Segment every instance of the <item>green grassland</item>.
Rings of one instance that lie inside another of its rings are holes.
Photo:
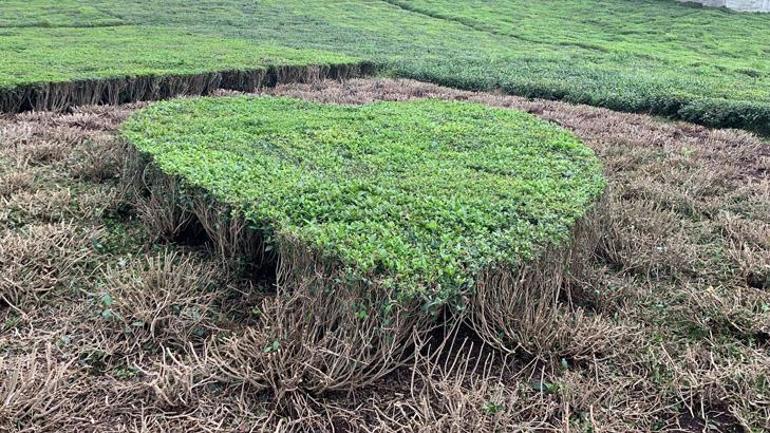
[[[575,224],[604,190],[599,159],[572,134],[523,112],[489,108],[476,104],[438,101],[386,102],[361,106],[325,105],[284,98],[240,97],[235,98],[206,98],[158,103],[128,119],[122,135],[150,156],[164,172],[182,178],[188,185],[209,191],[217,200],[241,209],[246,218],[276,243],[290,238],[331,256],[354,278],[376,279],[399,291],[400,296],[422,295],[428,303],[440,303],[470,291],[477,273],[494,266],[515,266],[533,258],[547,246],[566,243]]]
[[[164,74],[179,62],[179,69],[242,65],[239,48],[248,42],[260,46],[321,50],[377,62],[383,73],[426,80],[467,89],[501,89],[508,93],[591,104],[626,111],[644,111],[716,126],[738,127],[770,133],[770,38],[770,16],[687,6],[670,0],[558,0],[534,1],[517,0],[453,2],[434,0],[343,1],[328,2],[220,0],[152,2],[148,0],[99,0],[58,2],[54,8],[42,0],[23,2],[12,0],[0,5],[0,47],[7,56],[2,73],[5,84],[23,85],[46,76],[48,68],[58,71],[62,77],[132,75],[151,69]],[[110,43],[102,26],[134,26]],[[79,27],[76,37],[62,37],[49,27]],[[14,54],[21,41],[26,41],[24,54]],[[79,55],[84,50],[96,50],[93,55]],[[152,66],[170,56],[158,69]],[[231,54],[220,56],[217,47]],[[173,45],[179,52],[168,53]]]

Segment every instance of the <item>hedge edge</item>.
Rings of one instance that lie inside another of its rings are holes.
[[[238,210],[219,202],[204,190],[184,185],[186,180],[165,173],[153,163],[152,156],[137,149],[130,143],[124,142],[130,155],[123,182],[133,191],[158,196],[163,205],[153,213],[153,218],[165,214],[166,237],[171,238],[183,231],[190,220],[200,222],[215,250],[225,265],[232,269],[240,268],[244,261],[261,262],[266,259],[275,262],[278,292],[301,291],[303,295],[315,299],[313,317],[322,317],[330,301],[320,294],[333,294],[332,299],[351,305],[367,305],[369,326],[378,329],[376,342],[359,342],[378,348],[378,352],[387,359],[411,358],[415,341],[427,336],[437,325],[450,327],[464,321],[488,344],[504,352],[523,351],[532,355],[545,357],[574,345],[577,335],[569,331],[569,323],[564,322],[564,313],[582,300],[585,295],[569,288],[570,282],[581,277],[585,262],[592,257],[601,239],[602,220],[606,214],[607,189],[573,226],[571,240],[564,244],[551,246],[541,253],[539,258],[513,269],[506,267],[491,267],[480,275],[464,309],[450,309],[446,306],[430,312],[419,299],[396,305],[390,293],[375,283],[347,282],[338,265],[295,240],[272,232],[272,246],[263,243],[263,235],[253,229]],[[447,322],[437,323],[436,317],[446,318]],[[359,334],[348,330],[342,334]]]
[[[232,70],[180,75],[163,75],[80,80],[57,82],[38,83],[6,89],[0,89],[0,112],[8,112],[15,113],[32,110],[64,111],[74,106],[101,104],[115,105],[129,102],[158,100],[184,95],[188,96],[207,95],[218,89],[252,92],[262,87],[272,87],[279,83],[296,82],[312,82],[324,79],[346,79],[373,75],[377,71],[373,62],[362,62],[318,65],[270,66],[249,70]]]
[[[203,189],[186,185],[184,179],[165,173],[154,164],[151,157],[124,140],[127,155],[121,180],[123,198],[126,202],[135,204],[144,200],[152,203],[151,212],[146,212],[155,235],[171,240],[199,222],[215,253],[228,271],[239,273],[245,263],[276,263],[276,290],[280,307],[276,326],[292,333],[289,337],[304,339],[296,343],[312,352],[311,359],[298,362],[306,365],[302,388],[314,392],[350,389],[368,385],[402,366],[420,352],[437,325],[434,317],[423,312],[418,301],[396,304],[384,286],[359,281],[353,285],[346,281],[339,266],[296,240],[285,236],[273,240],[274,249],[263,242],[263,236],[234,208],[216,200]],[[458,323],[453,316],[450,323]]]

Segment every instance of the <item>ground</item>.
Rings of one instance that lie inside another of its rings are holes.
[[[589,255],[584,280],[568,282],[577,302],[565,307],[564,320],[555,327],[556,342],[536,356],[516,354],[506,356],[485,346],[465,328],[435,330],[428,340],[414,342],[421,350],[414,361],[368,384],[349,379],[338,390],[313,388],[330,368],[327,355],[307,346],[286,347],[272,338],[274,332],[298,332],[278,319],[289,307],[276,301],[269,274],[246,280],[231,272],[208,245],[193,237],[170,240],[158,239],[159,204],[127,194],[120,180],[127,148],[115,135],[119,123],[143,104],[77,108],[67,113],[25,113],[0,117],[0,265],[3,269],[0,287],[6,306],[0,309],[0,402],[0,431],[481,431],[685,431],[759,432],[770,428],[770,177],[770,149],[764,140],[737,130],[711,130],[695,125],[577,105],[493,94],[464,92],[413,81],[378,79],[280,86],[265,92],[326,102],[356,103],[429,97],[466,100],[527,111],[572,130],[599,154],[610,186],[602,243]]]

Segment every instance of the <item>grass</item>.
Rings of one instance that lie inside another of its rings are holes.
[[[66,0],[58,1],[54,4],[38,0],[30,2],[26,1],[10,0],[3,4],[2,12],[0,12],[0,28],[43,27],[47,28],[60,27],[98,27],[124,25],[124,21],[116,17],[94,5],[83,4],[75,0]]]
[[[0,117],[0,270],[0,431],[133,431],[135,423],[146,431],[200,430],[224,433],[259,424],[265,431],[538,431],[542,432],[715,431],[765,431],[768,418],[770,302],[770,199],[767,176],[770,158],[766,143],[739,131],[708,130],[695,125],[556,102],[460,91],[412,81],[359,80],[280,86],[266,93],[322,103],[355,104],[429,97],[523,110],[568,128],[600,157],[609,186],[602,244],[586,258],[581,279],[564,281],[573,299],[556,299],[563,316],[540,331],[545,338],[557,332],[556,342],[534,359],[521,352],[506,357],[484,346],[469,333],[433,335],[414,361],[367,385],[343,365],[362,362],[370,349],[329,321],[323,333],[309,322],[328,303],[314,309],[277,293],[275,286],[234,275],[222,264],[213,245],[162,241],[148,222],[159,215],[147,196],[126,202],[119,179],[125,156],[118,125],[145,104],[76,108],[70,113],[30,112]],[[343,341],[337,347],[314,338]]]
[[[181,178],[187,185],[208,191],[219,201],[235,207],[277,247],[283,242],[297,240],[325,256],[339,261],[348,271],[346,278],[372,280],[398,289],[398,298],[422,297],[429,304],[440,305],[470,294],[481,271],[498,267],[516,267],[537,258],[548,247],[569,243],[572,229],[604,190],[601,168],[593,153],[567,132],[525,113],[488,108],[481,105],[435,101],[400,103],[386,102],[359,107],[316,104],[288,99],[242,97],[185,100],[159,103],[129,118],[122,131],[125,138],[152,159],[167,174]]]
[[[31,67],[44,70],[78,53],[78,46],[100,38],[104,29],[91,27],[115,19],[122,26],[135,26],[136,43],[158,44],[158,52],[165,53],[163,39],[191,33],[204,38],[173,57],[181,70],[204,57],[200,51],[247,41],[263,46],[321,50],[376,62],[385,73],[469,89],[486,90],[501,89],[507,93],[590,104],[625,111],[645,111],[720,127],[737,127],[767,133],[770,122],[769,48],[761,36],[770,24],[770,16],[693,7],[669,0],[552,1],[534,2],[515,0],[455,3],[424,0],[397,0],[362,2],[330,2],[207,0],[193,4],[177,0],[167,2],[92,0],[88,2],[63,2],[51,11],[39,0],[4,4],[0,21],[6,28],[0,46],[13,46],[21,27],[33,26],[24,37],[34,42],[26,47],[53,45],[57,50],[31,51],[8,62],[9,75],[22,74]],[[165,56],[150,48],[140,52],[116,49],[110,59],[128,58],[117,75],[131,75],[143,68],[144,55],[148,66]],[[60,45],[45,23],[46,18],[54,26],[75,26],[83,37]],[[103,73],[103,58],[84,56],[80,61]],[[142,35],[144,27],[154,27],[150,37]],[[174,68],[173,61],[158,69]],[[63,72],[77,72],[70,64]],[[231,53],[236,64],[239,57]]]

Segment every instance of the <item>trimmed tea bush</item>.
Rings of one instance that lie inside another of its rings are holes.
[[[4,60],[0,65],[0,111],[59,110],[75,105],[106,103],[114,104],[140,100],[163,99],[178,95],[203,95],[218,89],[249,91],[281,82],[314,81],[325,78],[343,78],[371,72],[373,65],[351,56],[321,50],[292,48],[231,38],[213,38],[165,27],[113,26],[83,29],[71,28],[64,24],[62,28],[40,29],[22,27],[0,32],[0,45],[4,53]]]
[[[180,180],[187,190],[204,190],[209,198],[234,210],[260,234],[266,250],[280,250],[279,278],[297,281],[296,272],[326,276],[319,286],[336,284],[383,288],[395,302],[418,302],[428,310],[449,303],[460,307],[475,290],[479,276],[495,269],[515,269],[540,257],[549,247],[568,245],[574,228],[605,188],[600,166],[595,154],[564,130],[525,113],[468,103],[436,101],[384,102],[361,106],[324,105],[285,98],[238,97],[179,100],[159,103],[132,116],[123,127],[123,136],[151,159],[166,174]]]
[[[0,9],[0,111],[61,108],[68,105],[161,98],[177,94],[207,94],[209,88],[217,88],[220,72],[257,70],[264,66],[344,65],[364,61],[368,71],[470,90],[497,91],[528,97],[563,100],[631,112],[643,112],[719,127],[741,128],[770,135],[770,52],[765,35],[770,27],[770,14],[741,14],[718,9],[695,8],[670,0],[565,0],[555,1],[501,0],[493,1],[399,0],[346,2],[268,1],[223,0],[196,2],[173,0],[163,2],[100,0],[83,1],[4,0]],[[221,87],[248,90],[252,80],[264,85],[259,76],[244,81],[237,75],[223,78]],[[107,90],[92,94],[106,84],[90,82],[67,87],[78,80],[106,81]],[[130,81],[148,72],[154,80]],[[17,87],[41,87],[30,95]],[[190,74],[204,74],[194,80],[177,78]],[[334,78],[351,74],[320,74]],[[61,95],[76,95],[62,101]]]

